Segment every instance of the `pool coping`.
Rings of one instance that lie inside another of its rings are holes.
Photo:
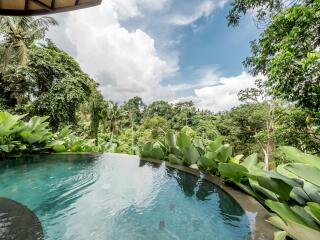
[[[6,240],[13,240],[11,239],[20,240],[44,240],[43,230],[40,222],[37,216],[28,208],[24,205],[11,199],[6,198],[0,196],[0,211],[1,215],[0,219],[3,218],[4,220],[10,222],[3,222],[3,219],[0,223],[0,228],[2,231],[0,234],[1,239]]]

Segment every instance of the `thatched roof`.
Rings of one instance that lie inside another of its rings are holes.
[[[18,15],[16,16],[27,15],[25,16],[31,15],[46,14],[58,12],[68,11],[99,5],[103,0],[0,0],[0,15]]]

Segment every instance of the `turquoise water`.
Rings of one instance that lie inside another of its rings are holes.
[[[122,155],[61,155],[39,156],[0,163],[0,196],[10,198],[19,202],[30,208],[38,217],[44,229],[45,239],[50,240],[136,240],[197,239],[201,240],[210,239],[225,240],[242,239],[250,239],[249,221],[247,216],[237,203],[222,190],[209,182],[193,176],[164,166],[141,161],[135,157],[129,157]]]

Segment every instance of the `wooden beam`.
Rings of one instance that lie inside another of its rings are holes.
[[[54,10],[55,4],[55,0],[52,0],[51,5],[51,9]]]
[[[50,9],[52,8],[48,6],[42,2],[38,0],[30,0],[33,2],[38,5],[42,7],[46,10],[50,11],[51,12],[54,10]]]
[[[29,4],[29,0],[25,0],[25,10],[28,10]]]

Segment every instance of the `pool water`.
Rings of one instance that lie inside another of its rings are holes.
[[[242,239],[250,239],[250,230],[248,217],[239,205],[227,194],[218,187],[198,177],[167,167],[163,164],[155,164],[124,155],[106,154],[104,155],[42,155],[4,162],[0,163],[0,196],[15,200],[25,205],[37,215],[43,227],[46,240],[136,240],[197,239],[201,240],[210,239],[225,240]]]

